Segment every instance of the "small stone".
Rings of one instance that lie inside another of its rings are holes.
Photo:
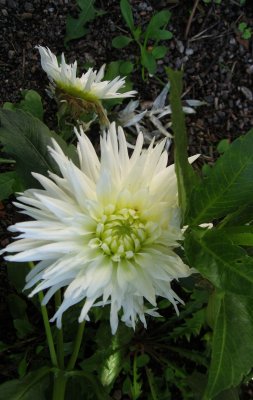
[[[248,66],[248,68],[246,70],[247,74],[251,74],[249,75],[253,74],[253,65],[252,65]]]
[[[194,50],[190,48],[188,48],[185,50],[185,54],[188,56],[192,55],[193,53],[194,55]]]
[[[24,8],[26,12],[32,12],[34,11],[34,7],[32,3],[28,2],[25,2],[24,4]]]
[[[9,50],[8,53],[8,57],[9,59],[13,59],[14,55],[15,55],[15,51],[13,50]]]
[[[7,0],[7,3],[8,7],[13,8],[13,9],[17,8],[17,4],[16,1],[12,0]]]
[[[183,41],[177,40],[176,43],[177,50],[182,54],[184,51],[184,46],[182,42]]]
[[[21,19],[25,20],[32,19],[33,18],[33,14],[28,12],[24,12],[26,13],[22,13],[20,16]]]
[[[252,101],[253,99],[253,95],[251,90],[244,86],[241,86],[240,89],[241,91],[248,100]]]
[[[8,16],[8,11],[5,9],[2,10],[2,15],[6,17]]]

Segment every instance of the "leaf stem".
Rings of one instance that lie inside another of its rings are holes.
[[[85,324],[86,321],[83,321],[83,322],[79,324],[78,330],[76,336],[74,344],[73,352],[67,366],[67,371],[69,371],[73,369],[77,360],[80,348],[82,341]]]
[[[43,300],[44,296],[42,291],[41,290],[38,294],[39,299],[40,303],[42,316],[44,324],[45,331],[47,339],[48,345],[51,361],[53,366],[58,367],[57,355],[56,354],[53,338],[49,321],[48,314],[46,306],[42,305]],[[32,262],[28,262],[29,267],[32,269],[34,268],[34,263]]]
[[[53,394],[52,400],[64,400],[65,396],[65,392],[66,388],[67,378],[65,375],[65,371],[60,370],[55,373],[54,381]]]
[[[57,329],[57,340],[56,344],[57,348],[57,354],[58,364],[60,369],[64,369],[64,347],[63,332],[62,327],[61,329]],[[57,311],[61,304],[61,291],[60,289],[56,292],[55,297],[55,311]]]
[[[42,292],[39,292],[38,295],[41,307],[41,311],[44,324],[48,345],[52,365],[58,367],[57,355],[56,354],[53,338],[49,321],[48,314],[46,307],[47,306],[42,305],[42,302],[44,297]]]

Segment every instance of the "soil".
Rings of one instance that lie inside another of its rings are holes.
[[[252,38],[244,40],[238,28],[240,22],[245,22],[253,30],[253,7],[252,0],[248,0],[243,6],[239,6],[240,0],[223,0],[219,6],[213,1],[208,5],[202,0],[197,1],[177,0],[148,0],[142,1],[132,0],[131,4],[134,12],[135,23],[144,26],[154,12],[166,8],[172,10],[172,17],[168,28],[173,32],[173,39],[168,42],[169,52],[159,64],[157,77],[165,84],[168,80],[164,71],[165,66],[184,70],[184,99],[196,99],[205,101],[206,105],[198,109],[196,114],[187,117],[187,122],[189,137],[189,154],[201,153],[204,161],[211,163],[217,158],[217,145],[221,139],[227,138],[231,141],[253,127],[253,51]],[[88,33],[82,38],[70,42],[68,48],[64,47],[65,28],[67,15],[78,16],[78,8],[75,0],[0,0],[0,68],[1,74],[0,105],[7,101],[16,102],[20,100],[22,89],[35,89],[41,94],[46,112],[45,121],[51,121],[55,106],[44,91],[48,81],[46,74],[41,70],[39,54],[35,46],[39,45],[48,46],[56,55],[64,52],[68,63],[77,59],[80,66],[90,62],[98,69],[102,64],[120,59],[131,60],[138,58],[138,48],[132,45],[122,50],[112,49],[111,42],[114,37],[128,31],[122,19],[118,0],[95,1],[96,8],[101,9],[106,12],[88,24]],[[131,76],[142,103],[153,101],[162,88],[159,81],[150,76],[144,83],[138,71]],[[10,202],[5,202],[0,209],[1,226],[3,230],[16,218]],[[8,289],[5,272],[2,267],[3,280],[0,287],[5,288],[0,297],[1,312],[4,316],[7,327],[11,326],[8,320],[4,294]],[[242,399],[250,399],[253,394],[248,387]],[[0,244],[4,247],[6,239],[6,235]],[[194,4],[197,5],[195,12],[191,15]]]

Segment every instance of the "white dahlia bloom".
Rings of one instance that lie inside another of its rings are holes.
[[[41,63],[43,70],[47,73],[48,77],[54,86],[72,96],[77,97],[88,102],[92,102],[104,99],[120,98],[131,97],[135,95],[137,91],[130,91],[123,93],[119,93],[118,90],[125,86],[125,78],[117,77],[111,81],[103,81],[105,66],[104,64],[98,72],[89,67],[87,72],[82,74],[81,77],[77,77],[77,60],[72,64],[67,64],[65,60],[64,54],[62,54],[60,64],[55,55],[47,48],[41,46],[37,46],[41,57]]]
[[[17,254],[5,256],[7,260],[20,262],[33,261],[38,262],[28,275],[26,289],[36,286],[30,296],[42,290],[48,290],[44,298],[44,305],[59,288],[66,287],[62,304],[52,319],[57,321],[57,326],[60,327],[63,312],[76,303],[83,302],[79,322],[89,319],[88,314],[91,307],[110,304],[110,320],[112,332],[116,332],[118,324],[118,313],[127,325],[134,328],[138,317],[146,327],[145,313],[155,316],[159,315],[156,311],[156,297],[161,296],[169,300],[178,312],[177,302],[184,303],[171,288],[171,282],[190,275],[192,271],[173,250],[182,238],[179,214],[176,177],[173,165],[167,166],[167,153],[164,149],[164,141],[154,147],[152,143],[147,150],[142,149],[144,137],[139,133],[134,151],[129,156],[124,132],[113,123],[108,132],[101,139],[101,160],[100,162],[89,139],[82,131],[76,133],[79,141],[77,149],[80,163],[80,168],[66,157],[57,143],[53,139],[53,146],[49,151],[59,167],[62,177],[49,172],[49,178],[33,172],[34,177],[40,182],[42,189],[30,189],[21,194],[16,205],[33,220],[18,223],[10,227],[10,231],[19,233],[16,241],[6,247],[4,251]]]

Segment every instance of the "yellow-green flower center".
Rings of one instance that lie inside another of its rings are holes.
[[[90,91],[86,91],[81,89],[76,86],[69,84],[64,83],[60,81],[56,81],[56,84],[58,88],[64,92],[65,92],[74,97],[79,98],[88,102],[96,103],[99,99],[99,98]]]
[[[115,213],[108,215],[104,214],[99,222],[98,222],[96,230],[96,237],[90,241],[90,247],[99,247],[106,255],[111,256],[112,260],[117,262],[124,258],[129,259],[133,258],[135,253],[141,249],[142,245],[147,238],[148,234],[145,221],[142,221],[137,211],[132,209],[123,209]]]

